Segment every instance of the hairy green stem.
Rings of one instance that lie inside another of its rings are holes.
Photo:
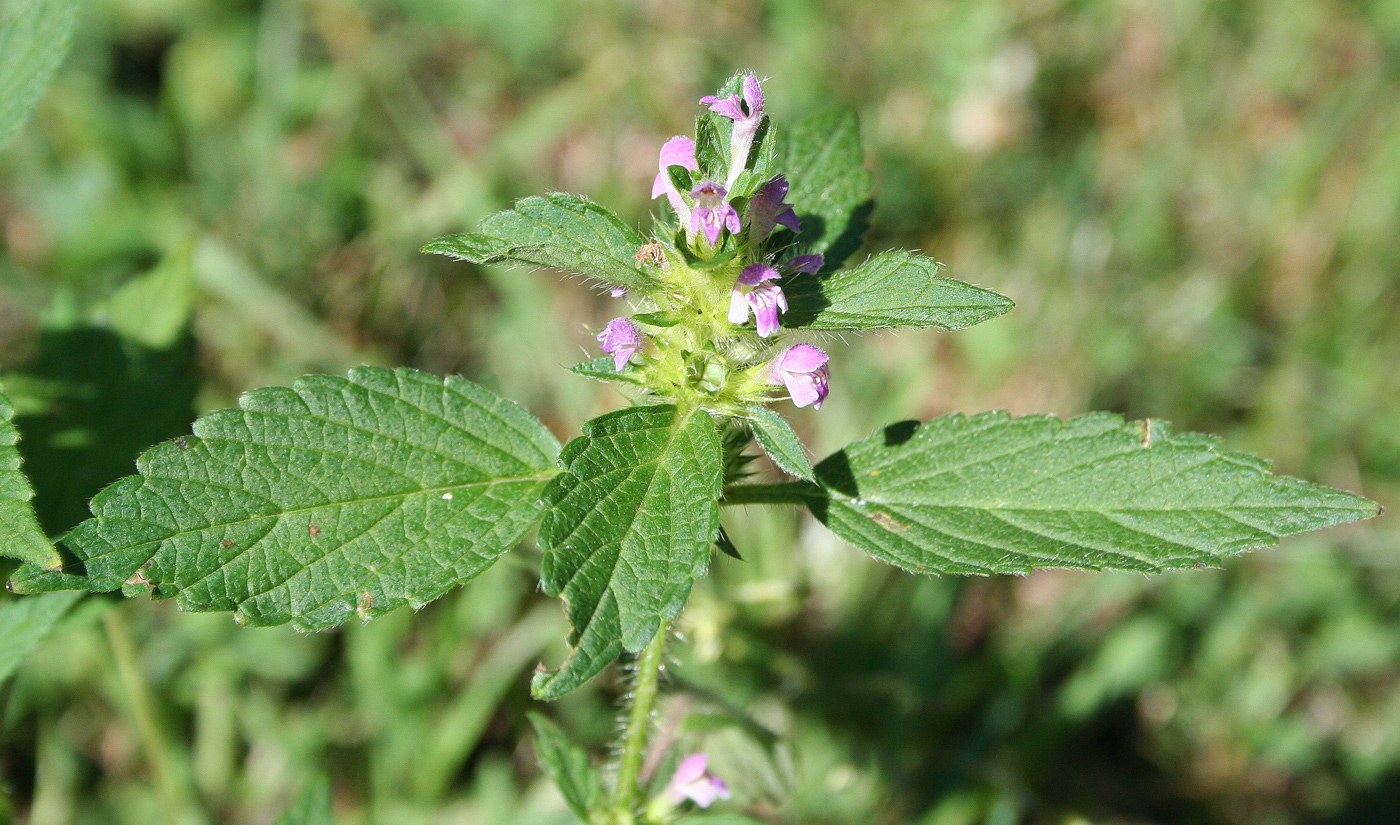
[[[669,630],[669,622],[663,621],[641,655],[637,665],[636,683],[632,696],[632,703],[614,790],[614,809],[620,822],[633,823],[632,812],[638,803],[640,772],[652,723],[652,716],[658,691],[660,670],[664,662],[664,652]]]
[[[812,499],[825,497],[825,493],[817,486],[809,482],[798,481],[773,484],[741,484],[726,488],[720,503],[724,505],[769,504],[802,504]]]

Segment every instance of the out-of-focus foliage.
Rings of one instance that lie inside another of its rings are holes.
[[[864,254],[914,246],[960,278],[1012,297],[1018,309],[968,331],[873,336],[832,347],[833,394],[820,412],[795,416],[801,436],[821,456],[892,420],[998,408],[1069,416],[1092,408],[1160,418],[1277,460],[1275,469],[1400,505],[1400,13],[1388,2],[881,2],[342,0],[94,0],[86,5],[70,56],[38,108],[0,153],[0,365],[43,525],[54,536],[83,518],[86,498],[131,469],[136,454],[253,387],[367,362],[465,374],[538,413],[558,435],[623,402],[613,387],[571,375],[611,299],[551,274],[471,266],[416,252],[424,244],[543,189],[583,194],[641,225],[661,142],[690,129],[698,98],[742,66],[769,77],[769,107],[786,123],[840,101],[860,109],[878,205]],[[1147,576],[1044,573],[1021,579],[918,579],[870,561],[796,514],[748,508],[723,514],[742,561],[718,556],[691,598],[661,729],[688,749],[703,748],[752,814],[779,823],[1389,822],[1400,793],[1400,569],[1389,519],[1294,541],[1214,570]],[[330,774],[338,823],[570,823],[573,814],[536,767],[526,715],[530,668],[564,660],[568,625],[534,588],[539,556],[526,551],[433,605],[320,635],[235,627],[225,616],[176,614],[172,603],[82,601],[0,692],[0,814],[38,825],[108,822],[273,822],[317,773]],[[608,738],[616,681],[599,680],[547,709],[584,742]],[[182,290],[173,268],[188,253],[190,324],[125,317],[140,290]]]

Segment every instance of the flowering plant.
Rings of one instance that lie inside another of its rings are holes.
[[[1293,533],[1373,516],[1377,505],[1351,494],[1268,473],[1268,465],[1201,435],[1174,435],[1165,424],[1094,413],[1069,420],[990,413],[893,424],[813,465],[793,429],[768,405],[783,399],[818,410],[833,388],[822,331],[968,327],[1006,313],[1013,303],[995,292],[945,277],[933,259],[894,250],[843,268],[861,242],[871,191],[854,113],[836,109],[777,131],[756,75],[741,72],[705,103],[694,135],[664,142],[651,192],[668,209],[646,238],[597,203],[567,193],[530,198],[482,222],[478,232],[439,239],[425,249],[467,261],[553,268],[594,279],[631,306],[596,335],[602,356],[572,368],[581,376],[633,385],[636,404],[591,420],[565,447],[528,412],[463,378],[363,367],[344,377],[310,376],[287,388],[263,388],[196,422],[193,433],[145,452],[134,474],[95,497],[91,516],[51,546],[36,525],[14,454],[10,406],[0,397],[0,534],[7,552],[26,562],[10,581],[17,593],[69,590],[148,592],[194,611],[232,611],[239,623],[317,630],[432,600],[484,570],[539,524],[543,588],[563,600],[573,627],[570,655],[556,671],[538,671],[531,687],[540,699],[559,698],[626,655],[636,666],[617,762],[604,773],[545,716],[535,715],[539,757],[580,819],[593,823],[662,825],[744,797],[743,781],[711,767],[707,754],[651,746],[650,733],[671,628],[715,548],[738,555],[720,521],[722,506],[800,505],[847,542],[880,560],[922,574],[1017,574],[1044,567],[1151,571],[1210,564]],[[763,482],[750,471],[754,441],[787,479]],[[729,813],[723,822],[755,822]]]

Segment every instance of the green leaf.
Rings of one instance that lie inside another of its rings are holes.
[[[932,259],[901,251],[893,251],[874,256],[859,266],[831,275],[794,274],[781,284],[790,306],[782,319],[783,326],[822,329],[844,329],[863,330],[905,327],[965,328],[1005,313],[1015,305],[1011,300],[995,292],[938,275],[941,266]]]
[[[9,677],[44,640],[78,600],[82,598],[82,594],[70,592],[26,597],[0,604],[0,683]]]
[[[850,108],[837,108],[800,121],[790,131],[778,168],[786,174],[791,186],[787,200],[798,214],[802,230],[798,242],[808,252],[823,252],[826,256],[826,269],[833,270],[861,245],[872,206],[869,196],[873,185],[873,175],[863,166],[864,152],[858,114]]]
[[[1044,567],[1151,571],[1216,564],[1223,558],[1273,544],[1282,536],[1376,516],[1378,505],[1361,497],[1291,478],[1270,475],[1264,460],[1224,450],[1217,439],[1195,434],[1173,435],[1162,421],[1126,423],[1117,415],[1096,412],[1066,421],[1046,416],[1012,417],[1002,411],[971,416],[953,415],[918,424],[898,423],[829,457],[815,467],[820,490],[811,489],[807,503],[817,517],[840,536],[882,560],[914,572],[966,574],[1022,573]]]
[[[418,607],[481,572],[529,530],[542,512],[540,497],[559,446],[541,424],[522,409],[461,378],[443,379],[416,371],[364,367],[351,371],[348,379],[310,375],[289,388],[262,388],[242,397],[239,409],[216,412],[195,422],[194,435],[162,444],[138,459],[139,475],[120,480],[93,499],[93,517],[77,526],[63,541],[79,559],[66,576],[23,568],[12,583],[24,591],[81,588],[137,592],[149,586],[157,598],[174,596],[184,610],[234,610],[239,621],[265,626],[290,622],[303,631],[332,627],[356,613],[368,618],[406,604]]]
[[[603,356],[575,365],[569,369],[574,374],[598,380],[617,380],[640,385],[640,380],[629,373],[616,371],[614,359],[610,356]]]
[[[567,804],[582,821],[588,821],[590,812],[600,808],[604,800],[604,788],[601,778],[584,750],[576,745],[548,718],[538,713],[530,712],[528,716],[537,733],[536,751],[541,763],[559,789]]]
[[[13,423],[14,410],[7,396],[0,390],[0,555],[21,560],[42,568],[58,569],[62,563],[58,554],[48,540],[39,524],[32,506],[33,490],[29,482],[20,469],[21,459],[18,447],[19,434]]]
[[[661,621],[679,615],[695,578],[706,571],[711,542],[718,532],[718,503],[722,474],[720,440],[710,416],[701,410],[681,416],[673,405],[631,407],[586,422],[582,436],[568,443],[560,459],[565,471],[553,480],[543,495],[549,507],[538,536],[545,553],[542,580],[546,593],[564,598],[574,629],[571,640],[575,650],[559,672],[537,674],[533,689],[542,698],[556,698],[597,673],[624,649],[637,653],[652,638]]]
[[[561,193],[551,193],[544,197],[532,197],[519,201],[513,209],[500,212],[483,220],[478,233],[450,236],[431,241],[423,250],[481,264],[501,263],[554,268],[644,293],[655,288],[656,282],[635,257],[643,243],[642,237],[618,217],[603,207],[582,197]]]
[[[154,350],[163,350],[175,345],[188,326],[195,296],[195,283],[192,263],[193,243],[187,242],[169,254],[152,270],[125,283],[108,300],[107,310],[112,328],[125,339]]]
[[[765,406],[751,405],[745,414],[760,445],[778,467],[787,473],[810,481],[814,479],[813,469],[801,441],[783,416]]]
[[[678,822],[688,825],[766,825],[760,821],[743,815],[727,813],[703,813],[695,815],[682,817]]]
[[[331,789],[329,779],[323,775],[311,780],[288,809],[276,820],[275,825],[333,825]]]
[[[69,48],[72,33],[76,25],[82,0],[21,0],[0,7],[0,91],[0,146],[4,145],[26,118],[45,90]]]

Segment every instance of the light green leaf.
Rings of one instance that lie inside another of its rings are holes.
[[[61,566],[61,559],[45,535],[37,520],[31,502],[34,494],[32,487],[20,468],[21,458],[17,445],[19,434],[13,423],[14,409],[6,395],[0,390],[0,556],[18,559],[43,568],[55,569]]]
[[[810,481],[814,479],[813,469],[804,446],[784,417],[769,408],[761,405],[751,405],[745,414],[760,445],[778,467],[787,473]]]
[[[617,380],[635,384],[639,384],[640,380],[635,376],[627,372],[616,372],[614,359],[610,356],[603,356],[576,365],[570,368],[570,371],[577,375],[598,380]]]
[[[718,531],[718,504],[722,472],[720,441],[712,420],[702,410],[681,416],[673,405],[632,407],[596,418],[584,425],[584,434],[567,445],[560,459],[564,469],[543,494],[549,507],[538,536],[545,553],[542,580],[547,594],[564,597],[574,630],[570,641],[576,648],[560,672],[537,674],[533,689],[544,699],[561,695],[597,673],[624,649],[641,651],[663,621],[679,615],[695,578],[706,571],[711,543]]]
[[[656,281],[635,257],[644,240],[621,219],[603,207],[582,197],[561,193],[551,193],[544,197],[532,197],[519,201],[513,209],[500,212],[483,220],[477,233],[450,236],[434,240],[423,248],[424,252],[442,254],[480,264],[500,263],[554,268],[626,288],[643,294],[656,288]]]
[[[174,345],[188,327],[195,294],[193,263],[193,242],[187,242],[171,252],[153,269],[123,284],[108,300],[107,312],[113,329],[124,338],[154,350],[164,350]]]
[[[274,825],[333,825],[331,789],[329,780],[324,776],[318,776],[310,781],[292,804],[276,821]]]
[[[82,0],[16,0],[0,5],[0,91],[0,146],[4,145],[26,118],[49,84],[56,70],[67,53]]]
[[[540,497],[559,446],[552,436],[526,411],[463,379],[366,367],[351,371],[348,379],[312,375],[287,388],[262,388],[242,397],[239,409],[216,412],[195,422],[194,435],[162,444],[138,459],[139,475],[120,480],[93,499],[93,517],[72,530],[63,541],[79,559],[66,576],[23,568],[12,583],[24,591],[80,588],[137,592],[149,587],[158,598],[174,596],[184,610],[234,610],[239,621],[268,626],[288,622],[305,631],[334,626],[356,613],[368,618],[406,604],[418,607],[481,572],[529,530],[542,512]]]
[[[44,640],[75,603],[82,597],[81,593],[68,592],[25,597],[0,604],[0,683],[9,677]]]
[[[962,329],[1005,313],[1015,305],[1001,294],[952,279],[939,277],[940,265],[932,259],[897,250],[876,255],[857,267],[827,276],[797,273],[781,284],[790,306],[781,321],[787,327],[866,330],[905,327]]]
[[[862,242],[872,204],[870,197],[874,176],[863,166],[864,154],[858,114],[850,108],[837,108],[797,122],[789,133],[777,168],[786,174],[791,187],[787,199],[799,217],[802,231],[798,238],[801,247],[808,252],[824,252],[827,270],[836,269]]]
[[[1270,545],[1286,535],[1376,516],[1378,505],[1361,497],[1291,478],[1271,475],[1262,459],[1224,450],[1217,439],[1195,434],[1173,435],[1162,421],[1126,423],[1116,415],[1097,412],[1066,421],[1044,416],[1013,418],[1002,411],[971,416],[952,415],[921,424],[897,424],[824,460],[815,469],[821,489],[807,501],[814,514],[840,536],[882,560],[915,572],[971,574],[1020,573],[1043,567],[1150,571],[1216,564],[1223,558]]]
[[[528,716],[537,733],[536,751],[541,763],[559,789],[567,804],[582,821],[588,822],[590,812],[600,808],[604,800],[604,787],[601,779],[585,751],[576,745],[548,718],[538,713],[530,712]]]

